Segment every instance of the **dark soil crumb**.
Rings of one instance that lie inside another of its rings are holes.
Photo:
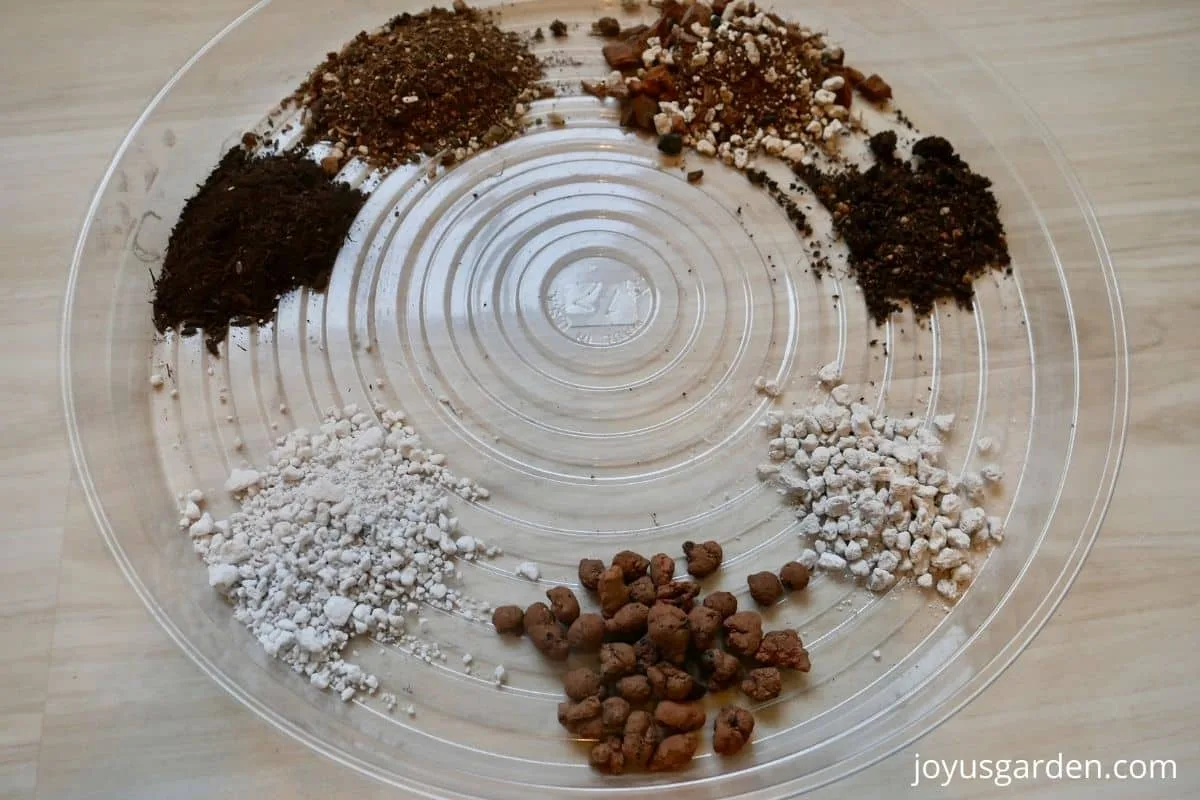
[[[801,234],[809,237],[812,233],[811,225],[803,211],[782,186],[775,180],[769,177],[765,171],[749,168],[745,172],[748,180],[753,184],[764,188]]]
[[[913,163],[895,158],[895,133],[887,132],[872,137],[871,146],[878,161],[864,172],[852,167],[835,174],[825,174],[812,167],[798,166],[797,170],[833,215],[835,228],[848,245],[850,269],[863,291],[872,317],[880,324],[907,302],[918,317],[927,316],[938,299],[952,299],[963,307],[970,307],[974,294],[972,280],[995,268],[1010,267],[1011,261],[997,203],[988,179],[973,172],[944,138],[928,137],[915,142]]]
[[[186,337],[203,328],[207,348],[215,357],[229,327],[269,322],[273,317],[281,296],[302,286],[320,292],[326,288],[335,260],[366,197],[343,184],[334,182],[319,166],[298,153],[256,159],[238,146],[226,153],[219,164],[185,206],[171,234],[161,272],[154,281],[153,320],[158,332],[174,329]]]
[[[657,145],[659,150],[666,155],[671,156],[677,156],[682,152],[683,146],[683,139],[679,134],[673,133],[669,133],[660,137]]]
[[[619,21],[612,17],[602,17],[593,23],[592,30],[597,35],[608,38],[613,38],[619,36],[621,32],[621,26]]]

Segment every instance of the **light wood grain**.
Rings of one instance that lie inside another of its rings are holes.
[[[150,96],[186,57],[244,7],[238,0],[195,0],[185,4],[114,0],[82,4],[50,0],[6,7],[0,46],[0,215],[4,219],[0,330],[0,394],[6,414],[0,458],[0,781],[0,797],[381,797],[395,794],[318,757],[257,720],[198,671],[160,630],[122,578],[98,536],[71,472],[58,398],[57,333],[62,291],[73,242],[95,184],[120,138]],[[1036,783],[1020,787],[1023,797],[1178,797],[1200,795],[1200,689],[1194,676],[1200,637],[1195,611],[1200,604],[1193,464],[1200,447],[1200,284],[1194,276],[1200,252],[1200,147],[1195,143],[1200,116],[1200,10],[1193,1],[1065,0],[1008,2],[923,0],[919,4],[994,64],[1050,126],[1090,194],[1119,270],[1129,324],[1133,386],[1129,441],[1118,489],[1105,526],[1080,578],[1051,623],[1013,667],[966,710],[907,750],[819,794],[825,797],[909,792],[914,752],[943,759],[981,757],[1175,758],[1180,770],[1176,783]],[[981,782],[955,784],[942,797],[990,797],[1013,793]]]

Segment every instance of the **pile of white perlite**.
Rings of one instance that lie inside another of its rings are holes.
[[[912,575],[920,587],[934,587],[946,600],[955,600],[974,576],[970,551],[1003,539],[1002,521],[982,508],[990,487],[1002,480],[1001,470],[993,464],[957,478],[942,465],[943,446],[938,434],[915,417],[896,418],[876,414],[870,406],[852,401],[852,390],[841,382],[836,365],[827,365],[819,374],[825,384],[835,383],[829,402],[785,412],[769,411],[762,426],[775,437],[768,444],[769,461],[757,467],[759,478],[772,483],[797,506],[798,534],[812,543],[798,559],[807,566],[866,579],[867,588],[878,593],[887,590],[903,575]],[[954,415],[937,415],[932,427],[947,434],[954,425]]]
[[[401,413],[376,408],[383,425],[354,406],[331,410],[318,432],[296,429],[278,441],[266,470],[234,469],[224,487],[241,500],[241,509],[219,522],[203,509],[204,494],[197,490],[187,496],[180,525],[191,534],[196,552],[208,563],[209,584],[232,602],[236,619],[248,627],[268,652],[307,676],[314,685],[339,692],[344,700],[378,689],[378,679],[342,658],[342,650],[353,635],[368,634],[381,643],[394,643],[426,662],[446,659],[435,645],[406,630],[406,622],[423,604],[485,621],[491,608],[453,589],[460,578],[454,560],[498,555],[499,550],[460,532],[449,505],[449,491],[470,500],[487,498],[489,492],[468,479],[456,478],[444,465],[444,456],[426,450]]]

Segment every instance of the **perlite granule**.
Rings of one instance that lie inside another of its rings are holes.
[[[460,531],[450,501],[451,492],[467,500],[487,499],[488,491],[469,479],[455,477],[444,465],[444,456],[426,450],[401,413],[376,408],[381,422],[354,406],[331,410],[317,432],[298,429],[279,439],[266,469],[234,468],[224,487],[240,500],[240,509],[219,522],[200,509],[203,493],[188,495],[181,521],[208,567],[209,583],[233,604],[235,618],[248,627],[269,654],[280,659],[322,689],[331,689],[348,701],[358,692],[372,693],[380,686],[377,678],[341,657],[351,636],[369,634],[378,642],[395,644],[428,663],[444,659],[437,645],[406,630],[406,620],[427,605],[486,622],[491,608],[460,593],[456,561],[495,555],[500,551]]]

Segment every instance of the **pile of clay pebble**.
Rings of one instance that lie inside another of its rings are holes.
[[[810,657],[794,628],[763,633],[763,620],[756,611],[738,611],[737,597],[726,591],[712,592],[699,604],[700,580],[718,571],[724,554],[716,541],[683,544],[690,579],[675,579],[675,559],[661,552],[648,559],[632,551],[621,551],[607,566],[599,559],[581,559],[578,571],[580,583],[595,596],[600,613],[583,613],[578,599],[567,585],[547,590],[549,604],[537,602],[523,610],[515,604],[496,608],[492,620],[498,634],[525,635],[546,658],[560,663],[577,654],[563,681],[567,698],[558,708],[559,724],[581,739],[593,741],[588,759],[593,768],[608,775],[637,770],[666,771],[684,768],[698,749],[707,714],[702,698],[737,686],[750,701],[762,703],[778,697],[784,684],[781,669],[809,672]],[[755,722],[751,711],[733,704],[723,704],[713,720],[713,750],[726,757],[738,753],[750,740]],[[760,606],[774,606],[787,590],[802,590],[809,584],[809,568],[792,561],[778,573],[757,572],[746,579],[753,599]]]
[[[761,424],[773,436],[768,445],[769,461],[758,466],[759,479],[768,481],[797,506],[798,534],[811,543],[798,559],[807,566],[864,579],[869,590],[887,591],[901,576],[912,575],[919,586],[935,589],[944,598],[953,602],[974,576],[970,552],[1003,540],[1003,521],[987,514],[982,505],[1004,475],[994,463],[956,477],[943,464],[941,435],[953,430],[954,415],[936,415],[928,428],[916,417],[890,417],[854,400],[854,392],[843,382],[836,364],[829,364],[818,373],[823,383],[833,386],[828,402],[787,411],[769,411]],[[990,449],[990,440],[981,440],[981,452]]]
[[[378,690],[379,680],[343,658],[341,653],[352,636],[369,634],[380,643],[393,643],[424,661],[446,660],[436,645],[407,630],[406,623],[424,604],[484,621],[490,608],[459,593],[456,560],[496,556],[499,550],[460,532],[449,502],[449,492],[473,501],[488,498],[487,490],[447,470],[444,456],[426,450],[401,413],[377,408],[377,417],[352,406],[330,409],[318,432],[297,429],[278,440],[266,470],[234,468],[224,488],[240,500],[240,508],[227,519],[214,520],[199,489],[186,495],[180,526],[190,534],[195,550],[208,565],[208,582],[234,605],[234,617],[252,632],[267,652],[308,677],[313,685],[338,692],[343,700]],[[383,696],[390,710],[395,698]]]

